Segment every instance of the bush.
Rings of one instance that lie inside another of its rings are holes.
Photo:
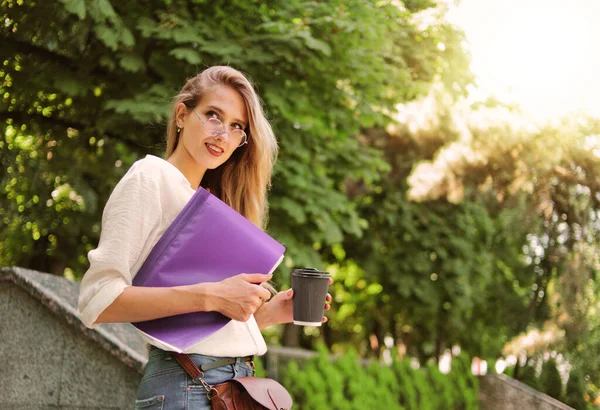
[[[353,410],[376,409],[403,410],[444,410],[449,409],[466,410],[477,409],[478,386],[476,378],[460,364],[460,359],[453,361],[453,370],[447,375],[443,374],[433,365],[416,370],[412,368],[407,360],[394,361],[391,366],[373,363],[365,367],[361,366],[356,353],[350,352],[331,362],[327,351],[321,347],[318,356],[300,366],[295,362],[291,361],[281,380],[294,399],[294,408],[308,410]]]
[[[415,382],[412,377],[413,371],[407,358],[401,361],[394,361],[392,368],[396,377],[399,382],[399,390],[396,397],[400,404],[409,409],[416,409],[418,405],[419,401],[417,389]]]
[[[508,366],[504,369],[503,374],[508,375],[506,376],[514,377],[514,375],[515,365],[511,366]]]
[[[454,381],[456,388],[457,401],[454,404],[453,408],[457,409],[474,410],[478,409],[479,399],[478,395],[479,387],[478,379],[471,373],[471,360],[466,354],[461,354],[452,360],[452,370],[449,375]]]
[[[587,410],[587,404],[584,398],[586,394],[586,384],[583,378],[578,370],[575,369],[571,371],[566,387],[566,391],[565,398],[564,402],[577,410]]]
[[[427,377],[425,370],[419,369],[413,371],[412,376],[418,397],[418,405],[417,409],[422,410],[436,410],[435,402],[432,400],[436,392],[433,391]]]
[[[255,376],[258,377],[266,377],[266,371],[263,363],[264,357],[265,356],[258,356],[253,359],[255,370]]]
[[[537,390],[540,390],[540,385],[536,373],[535,369],[530,365],[526,365],[526,366],[519,368],[518,376],[518,380],[531,387]]]
[[[428,371],[429,380],[434,391],[438,393],[431,398],[434,400],[435,408],[445,408],[450,409],[455,401],[456,399],[451,381],[448,377],[440,372],[437,366],[433,364],[429,364]]]
[[[562,400],[562,382],[555,360],[551,358],[543,363],[539,381],[540,390],[550,396],[558,400]]]

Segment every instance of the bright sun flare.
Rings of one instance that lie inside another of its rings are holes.
[[[519,103],[523,108],[539,119],[546,120],[574,111],[584,111],[600,116],[600,0],[493,0],[462,0],[457,7],[450,12],[449,19],[465,31],[472,56],[472,69],[477,77],[477,89],[473,93],[474,98],[482,98],[491,94],[503,101]]]

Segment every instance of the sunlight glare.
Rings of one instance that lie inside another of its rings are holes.
[[[595,24],[600,17],[600,0],[575,0],[568,2],[553,0],[461,0],[459,5],[450,11],[448,18],[464,30],[472,57],[472,69],[477,78],[477,86],[470,98],[479,99],[492,95],[504,102],[518,103],[521,107],[538,119],[545,120],[574,111],[583,111],[600,116],[600,55],[597,51],[600,38],[600,25]]]

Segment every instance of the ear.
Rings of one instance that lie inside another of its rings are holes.
[[[179,128],[183,128],[183,125],[185,121],[186,116],[190,113],[187,107],[184,103],[179,103],[176,107],[175,115],[176,125]]]

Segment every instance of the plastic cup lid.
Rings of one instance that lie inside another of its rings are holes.
[[[331,276],[328,272],[322,271],[320,271],[314,268],[308,267],[306,268],[294,269],[291,273],[295,276],[300,276],[318,278],[328,278]]]

